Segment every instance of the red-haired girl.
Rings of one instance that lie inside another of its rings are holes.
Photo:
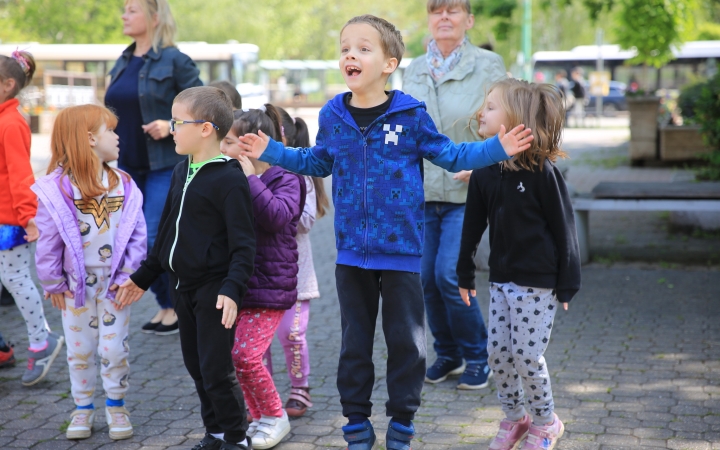
[[[146,255],[146,227],[142,209],[142,194],[126,173],[110,167],[107,163],[118,159],[118,136],[113,132],[118,120],[108,108],[94,105],[83,105],[62,109],[55,122],[51,142],[52,157],[47,175],[39,179],[32,187],[39,200],[36,220],[40,235],[36,252],[37,273],[45,293],[55,307],[62,310],[62,321],[68,344],[67,352],[70,369],[71,392],[77,408],[72,412],[66,434],[68,439],[82,439],[90,437],[95,414],[93,403],[97,373],[96,354],[100,356],[103,387],[107,396],[105,414],[111,439],[125,439],[134,435],[124,400],[128,387],[128,367],[130,307],[121,308],[114,301],[118,288],[138,267]]]

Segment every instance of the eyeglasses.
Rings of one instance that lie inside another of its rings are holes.
[[[186,124],[201,123],[210,123],[213,127],[215,129],[219,131],[219,127],[212,122],[204,120],[196,120],[192,121],[184,120],[178,120],[172,119],[169,121],[170,127],[170,131],[175,133],[176,129],[176,125]]]

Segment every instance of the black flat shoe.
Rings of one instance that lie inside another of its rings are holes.
[[[141,327],[141,332],[148,334],[154,334],[157,328],[157,327],[161,325],[161,322],[154,323],[152,322],[148,322]]]
[[[173,324],[167,325],[160,323],[157,326],[154,330],[154,334],[159,335],[169,335],[178,333],[179,331],[178,321],[176,320]]]

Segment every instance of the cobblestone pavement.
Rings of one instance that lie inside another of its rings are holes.
[[[583,287],[566,314],[560,310],[546,357],[552,374],[557,413],[566,424],[566,432],[558,449],[619,449],[656,448],[720,450],[720,272],[715,268],[628,264],[591,264],[583,268]],[[74,406],[69,396],[68,367],[62,356],[56,361],[46,379],[32,388],[21,387],[20,378],[25,364],[27,339],[21,317],[16,307],[0,307],[0,329],[7,340],[16,342],[18,366],[0,371],[0,448],[67,449],[188,449],[203,436],[195,388],[182,363],[178,336],[161,337],[141,334],[138,329],[155,311],[155,302],[149,294],[133,307],[130,360],[131,376],[127,402],[136,435],[127,441],[111,442],[100,413],[92,438],[77,442],[66,441],[62,431]],[[318,221],[312,233],[315,261],[323,298],[313,300],[308,338],[311,350],[313,408],[303,418],[292,420],[292,432],[276,449],[291,450],[342,448],[340,404],[334,381],[340,344],[340,324],[334,280],[335,252],[331,216]],[[426,385],[416,420],[417,436],[413,449],[486,449],[502,417],[494,387],[475,392],[457,391],[453,379],[436,385]],[[382,444],[387,422],[382,405],[387,398],[384,376],[387,355],[380,326],[376,334],[376,377],[374,420]],[[275,379],[284,400],[290,389],[280,345],[273,343]],[[483,311],[487,311],[487,273],[478,273],[478,289]],[[46,303],[48,320],[54,330],[61,330],[59,313]],[[105,399],[98,395],[96,406],[102,414]],[[666,240],[659,245],[678,245]],[[630,232],[628,240],[638,237]]]

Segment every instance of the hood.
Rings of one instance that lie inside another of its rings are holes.
[[[426,110],[425,103],[418,100],[413,97],[398,90],[393,90],[394,93],[393,98],[387,112],[385,114],[387,115],[420,107]],[[335,96],[335,97],[328,102],[328,104],[332,111],[347,122],[354,123],[354,120],[346,107],[345,98],[352,93],[349,92],[345,92]]]

